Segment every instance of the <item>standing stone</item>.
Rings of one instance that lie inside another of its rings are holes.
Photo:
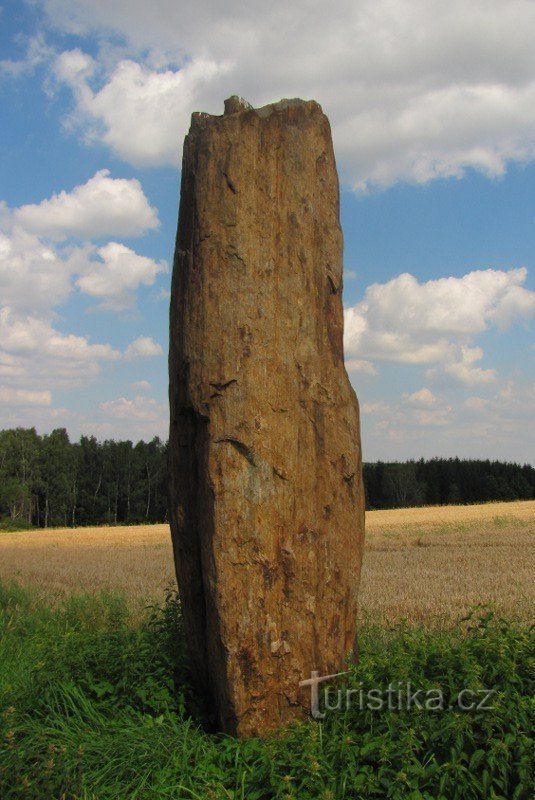
[[[176,567],[194,673],[222,731],[243,736],[261,734],[309,711],[309,691],[298,686],[314,669],[325,675],[342,670],[355,642],[358,587],[364,534],[364,513],[358,404],[343,363],[342,236],[339,220],[339,189],[329,123],[316,101],[285,100],[256,110],[238,98],[228,99],[223,117],[194,112],[184,147],[179,221],[172,286],[170,333],[170,515]]]

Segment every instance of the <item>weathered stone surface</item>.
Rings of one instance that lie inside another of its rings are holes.
[[[173,276],[170,333],[170,488],[171,524],[178,580],[196,676],[215,713],[221,730],[240,735],[260,734],[307,711],[310,693],[297,685],[315,669],[324,674],[340,671],[353,646],[364,526],[358,405],[343,364],[342,237],[339,221],[339,188],[328,120],[317,103],[290,99],[256,110],[238,98],[228,100],[224,116],[194,113],[184,148],[180,212]]]

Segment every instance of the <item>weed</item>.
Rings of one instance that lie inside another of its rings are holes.
[[[533,706],[529,694],[533,671],[533,630],[495,617],[482,607],[450,629],[434,630],[416,626],[366,627],[360,631],[361,662],[350,669],[346,689],[406,680],[422,688],[440,686],[451,700],[462,686],[496,688],[493,710],[481,713],[450,708],[434,713],[419,711],[373,711],[350,707],[327,716],[323,722],[302,721],[264,739],[241,741],[204,732],[190,681],[179,602],[171,591],[162,606],[150,608],[140,621],[120,595],[73,597],[52,609],[26,589],[0,586],[0,796],[5,800],[28,798],[35,800],[184,800],[194,798],[265,800],[291,798],[298,800],[356,800],[362,798],[389,798],[393,800],[528,799],[531,795],[533,777],[530,756]]]

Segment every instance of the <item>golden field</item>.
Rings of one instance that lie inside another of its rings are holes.
[[[534,565],[535,501],[467,506],[430,507],[368,512],[366,517],[367,535],[361,585],[361,616],[373,622],[388,623],[402,619],[429,624],[441,624],[457,619],[477,603],[490,603],[497,613],[532,621],[535,596]],[[168,525],[147,526],[50,529],[9,533],[0,531],[0,580],[30,584],[46,594],[58,597],[69,593],[119,590],[141,604],[161,601],[166,588],[174,584],[174,575]]]

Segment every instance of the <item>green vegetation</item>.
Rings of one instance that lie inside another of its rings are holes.
[[[529,465],[522,466],[498,461],[451,458],[447,459],[435,458],[430,460],[408,461],[404,463],[383,463],[365,464],[363,469],[368,509],[377,509],[426,505],[468,504],[495,501],[529,500],[535,497],[535,469]]]
[[[167,521],[167,444],[156,437],[150,442],[113,441],[100,442],[94,437],[82,436],[78,442],[70,442],[66,429],[57,429],[46,435],[38,435],[35,429],[18,428],[0,431],[0,529],[14,530],[30,526],[51,527],[154,523]],[[535,498],[535,467],[499,462],[452,459],[421,460],[416,462],[365,464],[363,469],[367,509],[378,509],[413,506],[476,503],[491,501],[526,500]]]
[[[128,524],[164,522],[167,518],[167,445],[156,436],[151,442],[112,441],[98,442],[95,437],[82,436],[78,443],[71,443],[65,429],[57,429],[41,437],[34,429],[18,428],[0,431],[0,528],[19,529],[26,526],[49,527]]]
[[[533,702],[529,695],[533,668],[534,643],[532,631],[482,612],[449,630],[395,627],[391,629],[367,628],[360,633],[360,662],[347,677],[348,687],[386,687],[391,682],[408,682],[425,690],[441,687],[450,705],[461,688],[495,688],[491,711],[434,710],[378,711],[354,709],[329,713],[322,722],[305,721],[265,740],[242,741],[203,732],[190,683],[177,601],[171,594],[162,608],[149,610],[140,622],[120,596],[74,597],[53,608],[33,593],[15,586],[0,588],[0,796],[5,800],[22,797],[49,800],[155,800],[197,798],[232,799],[391,798],[395,800],[530,799],[533,783],[530,760]]]

